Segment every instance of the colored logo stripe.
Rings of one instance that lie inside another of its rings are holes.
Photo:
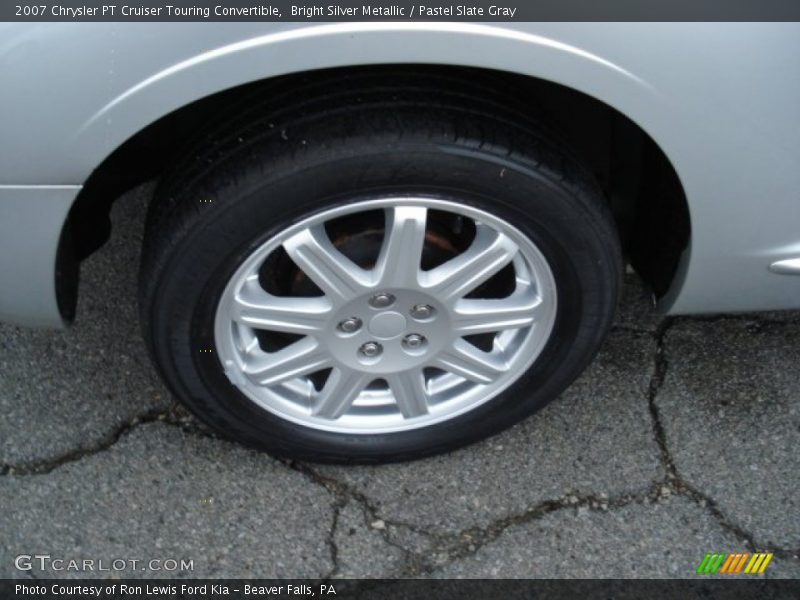
[[[773,553],[755,553],[745,569],[744,573],[763,573],[773,556]]]
[[[773,557],[773,553],[756,553],[752,554],[748,553],[706,553],[696,571],[699,574],[731,574],[743,572],[749,574],[762,574]]]
[[[751,555],[748,553],[733,553],[728,555],[728,557],[720,570],[720,573],[727,574],[738,573],[744,565],[745,560]]]
[[[697,569],[697,573],[702,573],[711,574],[716,573],[726,556],[725,554],[707,553]]]

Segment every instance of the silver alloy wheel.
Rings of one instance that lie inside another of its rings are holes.
[[[557,307],[556,282],[545,258],[532,241],[507,222],[479,209],[444,200],[413,196],[360,201],[322,212],[287,228],[258,247],[233,274],[221,296],[215,316],[215,347],[229,380],[260,407],[299,425],[340,433],[378,434],[409,430],[445,421],[471,410],[499,394],[525,372],[536,359],[552,333]],[[335,247],[324,226],[332,219],[378,209],[385,211],[385,233],[377,261],[370,270],[359,266]],[[475,237],[465,251],[428,271],[420,266],[428,216],[431,208],[473,220]],[[289,297],[269,294],[260,283],[260,267],[281,246],[303,273],[324,293],[317,297]],[[514,267],[515,289],[503,298],[474,298],[470,293],[510,264]],[[257,336],[258,329],[295,335],[298,339],[275,351],[264,351]],[[495,334],[489,351],[482,350],[464,337],[481,334]],[[313,374],[329,370],[323,385],[315,384]]]

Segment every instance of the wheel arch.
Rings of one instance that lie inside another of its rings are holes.
[[[588,123],[590,132],[602,131],[603,144],[589,144],[588,135],[573,134],[581,152],[590,159],[595,169],[609,172],[606,188],[632,261],[660,295],[680,287],[677,262],[688,247],[690,224],[685,195],[676,169],[647,126],[659,93],[648,83],[616,64],[584,50],[545,37],[499,27],[465,23],[345,23],[306,27],[265,35],[215,48],[156,72],[108,102],[80,127],[72,143],[76,148],[93,148],[97,167],[90,173],[70,212],[62,240],[73,240],[77,261],[100,247],[110,232],[108,213],[113,200],[127,189],[158,174],[180,150],[182,138],[201,127],[205,120],[256,86],[268,86],[277,79],[314,76],[331,70],[384,69],[414,65],[421,69],[459,71],[470,77],[501,76],[523,84],[532,104],[542,105],[566,127],[580,108],[580,127]],[[60,299],[60,304],[74,307],[75,298]],[[613,177],[610,173],[631,172],[631,178]],[[61,285],[58,289],[77,290],[75,285]],[[658,225],[669,222],[669,230]]]

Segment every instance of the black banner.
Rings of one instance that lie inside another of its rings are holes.
[[[346,580],[321,581],[313,580],[0,580],[0,597],[4,600],[38,599],[43,600],[196,600],[307,599],[400,600],[422,598],[429,600],[468,600],[488,599],[505,600],[572,599],[636,600],[647,598],[691,600],[697,599],[745,600],[752,599],[797,599],[800,595],[800,580],[730,579],[699,579],[689,580],[363,580]]]
[[[437,0],[410,2],[406,0],[349,0],[313,2],[274,0],[133,0],[129,3],[112,0],[80,0],[60,3],[6,0],[0,4],[0,21],[54,22],[85,21],[137,22],[160,21],[362,21],[725,21],[800,21],[800,3],[796,0],[472,0],[461,3]]]

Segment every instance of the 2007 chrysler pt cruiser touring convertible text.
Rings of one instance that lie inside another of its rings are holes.
[[[147,218],[140,273],[140,320],[153,360],[173,393],[204,421],[230,437],[284,456],[343,462],[402,460],[444,451],[496,433],[530,414],[563,391],[592,359],[613,318],[625,258],[649,284],[662,311],[673,314],[799,308],[800,286],[800,24],[729,24],[360,22],[356,23],[24,23],[0,25],[0,319],[19,324],[61,327],[74,317],[80,261],[102,245],[109,233],[109,206],[123,191],[144,180],[158,179]]]

